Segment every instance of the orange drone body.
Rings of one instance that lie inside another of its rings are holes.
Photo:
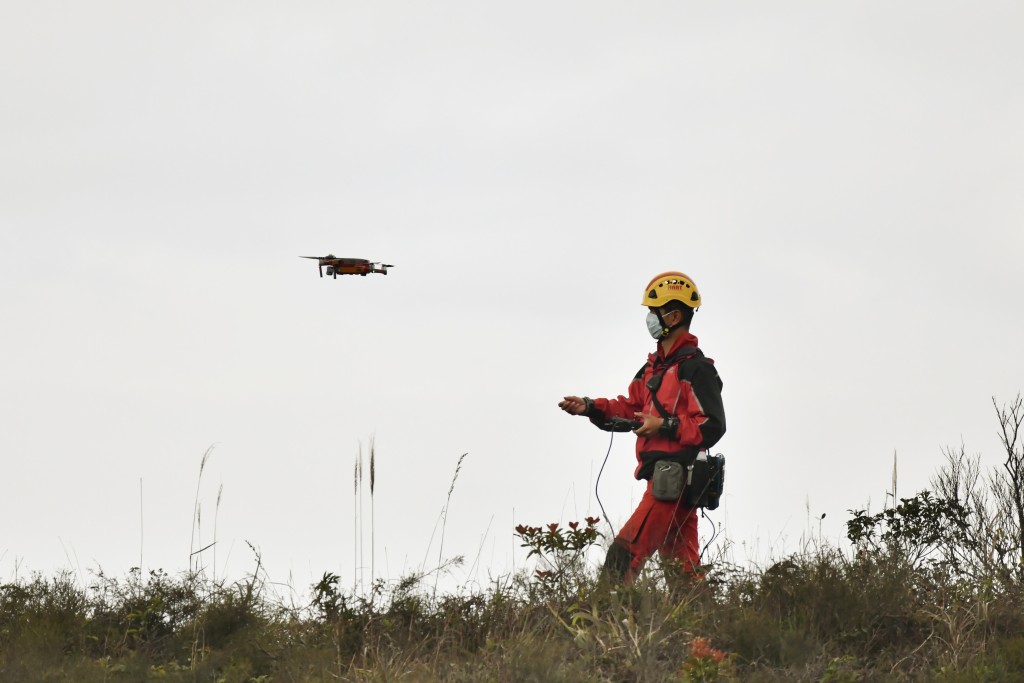
[[[372,262],[367,259],[336,257],[332,254],[323,257],[311,256],[299,256],[303,258],[317,260],[320,277],[324,277],[325,267],[327,275],[336,279],[338,275],[359,275],[364,276],[371,273],[387,274],[387,270],[395,265],[378,262]]]

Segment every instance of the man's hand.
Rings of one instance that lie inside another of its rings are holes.
[[[634,412],[634,417],[639,420],[643,420],[643,425],[633,431],[637,436],[648,437],[655,436],[664,422],[663,418],[638,412]]]
[[[558,406],[564,411],[574,415],[583,415],[586,411],[586,403],[583,398],[575,396],[565,396],[562,401],[559,402]]]

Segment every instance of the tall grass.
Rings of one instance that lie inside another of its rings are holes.
[[[361,591],[365,588],[363,579],[365,566],[363,555],[363,547],[364,549],[362,520],[363,510],[363,455],[362,444],[360,444],[357,472],[358,515],[358,518],[360,522],[358,531],[359,535],[358,541],[359,549],[359,563],[358,580]]]
[[[205,548],[198,550],[195,549],[197,532],[200,536],[199,541],[201,545],[201,514],[200,493],[203,474],[209,458],[213,451],[215,445],[210,445],[204,453],[201,459],[197,480],[192,519],[189,558],[189,571],[199,573],[199,556]],[[196,563],[194,569],[192,563],[194,557]]]
[[[363,445],[360,441],[353,471],[353,556],[354,560],[353,585],[359,591],[365,590],[365,576],[363,520],[363,495],[364,483],[367,479],[364,475],[364,456]],[[375,505],[374,501],[376,478],[376,448],[375,437],[371,436],[368,447],[369,457],[368,477],[370,500],[370,537],[371,543],[370,572],[370,582],[371,588],[376,580],[375,555],[376,540],[375,525]]]
[[[586,557],[598,538],[596,517],[578,523],[516,526],[514,537],[530,551],[530,568],[492,579],[488,585],[440,595],[425,570],[394,581],[373,580],[370,591],[341,589],[340,577],[327,571],[310,589],[308,603],[289,604],[269,593],[259,551],[252,573],[232,583],[192,567],[179,576],[133,569],[123,580],[97,573],[87,585],[67,570],[52,577],[18,575],[0,586],[0,681],[68,680],[270,681],[672,681],[830,682],[879,681],[1024,681],[1024,585],[1019,564],[1024,550],[1012,485],[993,474],[989,478],[962,452],[950,452],[928,490],[887,504],[878,514],[854,509],[847,524],[849,544],[839,548],[821,539],[763,566],[737,566],[721,553],[698,580],[669,563],[650,563],[634,586],[609,586]],[[1006,429],[1007,458],[1023,457],[1024,402]],[[444,522],[465,454],[458,460],[442,513],[438,570],[444,566]],[[361,455],[353,475],[358,495]],[[375,475],[371,445],[371,494]]]
[[[352,555],[353,559],[353,585],[354,589],[358,587],[359,551],[359,509],[358,505],[359,495],[360,471],[360,463],[362,456],[361,443],[359,453],[354,461],[353,478],[353,551]]]
[[[370,563],[371,569],[371,586],[375,581],[375,520],[374,497],[374,492],[376,476],[376,469],[375,464],[376,460],[375,437],[371,436],[369,443],[370,458],[369,459],[369,484],[371,508],[371,559]]]
[[[445,504],[441,513],[441,536],[438,553],[437,566],[439,568],[443,566],[443,551],[445,535],[447,515],[449,508],[452,494],[462,466],[463,461],[469,453],[463,453],[459,458],[453,475],[447,495]],[[440,575],[440,571],[435,571],[435,580],[432,595],[436,597],[437,585]]]
[[[43,680],[94,681],[143,679],[253,681],[393,680],[444,681],[1014,681],[1024,669],[1024,590],[998,592],[957,581],[937,565],[915,564],[893,549],[858,553],[823,547],[755,569],[716,564],[701,582],[672,581],[672,566],[650,566],[635,586],[610,590],[598,580],[596,568],[584,563],[562,572],[575,559],[558,549],[545,551],[543,574],[523,572],[496,578],[485,588],[441,595],[420,575],[379,583],[367,594],[343,591],[336,575],[327,573],[311,589],[307,605],[286,605],[267,594],[258,552],[254,572],[233,584],[189,572],[177,577],[155,571],[146,576],[135,570],[124,580],[97,575],[87,588],[68,572],[49,579],[36,575],[0,585],[0,680]]]

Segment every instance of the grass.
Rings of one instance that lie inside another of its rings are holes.
[[[599,519],[542,526],[518,525],[513,532],[529,551],[532,569],[494,579],[489,586],[440,595],[426,570],[389,583],[372,575],[368,589],[343,588],[339,575],[327,572],[310,590],[308,604],[285,603],[266,589],[258,551],[252,574],[232,583],[193,566],[182,575],[134,570],[122,579],[97,574],[86,584],[70,571],[47,577],[37,574],[0,584],[0,681],[214,681],[221,682],[368,681],[677,682],[716,681],[853,683],[873,681],[1024,682],[1024,503],[1017,494],[1024,483],[1023,402],[1019,399],[1000,413],[1007,463],[984,478],[977,461],[951,450],[928,490],[896,501],[878,513],[852,509],[847,526],[850,545],[839,549],[820,540],[765,567],[738,567],[721,558],[708,566],[703,580],[694,580],[670,564],[648,567],[634,587],[608,586],[586,553],[600,542]],[[442,515],[444,520],[463,458],[459,459]],[[371,518],[375,456],[370,444]],[[357,493],[361,483],[361,456],[354,474]]]
[[[425,574],[390,583],[378,580],[365,596],[341,589],[339,576],[328,573],[312,588],[309,605],[287,606],[267,596],[257,570],[244,580],[226,584],[193,572],[174,577],[159,571],[118,579],[97,574],[85,588],[72,573],[24,578],[0,586],[0,680],[49,681],[179,680],[184,681],[730,681],[1024,681],[1024,590],[999,590],[969,582],[937,563],[912,563],[900,552],[847,552],[825,547],[788,557],[760,570],[713,566],[703,582],[670,582],[671,568],[652,568],[635,587],[608,589],[572,546],[546,548],[541,573],[506,576],[481,590],[436,596]]]

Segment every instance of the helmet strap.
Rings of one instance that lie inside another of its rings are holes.
[[[661,314],[660,308],[656,308],[654,312],[658,319],[662,327],[662,333],[660,339],[664,339],[668,335],[679,325],[673,326],[672,327],[668,326]]]

